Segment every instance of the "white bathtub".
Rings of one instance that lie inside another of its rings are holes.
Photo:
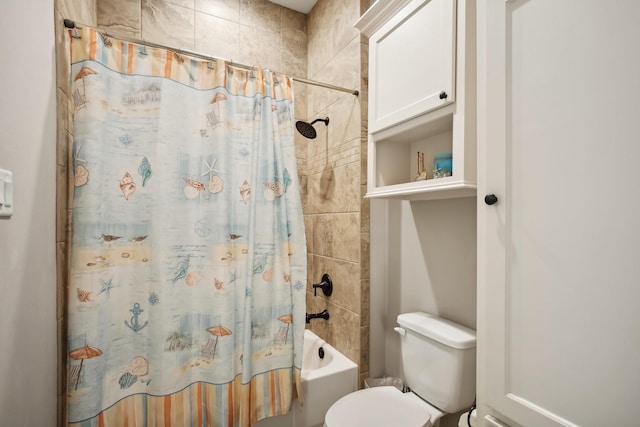
[[[302,387],[304,395],[304,406],[297,401],[293,402],[291,410],[287,415],[263,419],[253,426],[258,427],[314,427],[323,426],[325,413],[333,403],[345,395],[357,390],[358,376],[357,365],[309,330],[305,330],[302,369]],[[319,357],[320,348],[324,349],[324,359]]]

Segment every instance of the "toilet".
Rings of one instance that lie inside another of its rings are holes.
[[[406,427],[438,427],[440,419],[443,415],[460,411],[471,407],[475,394],[476,335],[474,330],[441,318],[422,312],[399,314],[397,321],[399,327],[394,328],[401,336],[401,349],[405,384],[411,391],[404,393],[393,386],[376,387],[357,391],[344,396],[333,404],[325,415],[325,427],[369,427],[373,426]]]

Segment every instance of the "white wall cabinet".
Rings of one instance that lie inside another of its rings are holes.
[[[576,426],[587,427],[640,425],[640,370],[637,365],[640,348],[640,271],[638,260],[640,256],[640,194],[636,185],[640,180],[637,103],[640,98],[640,50],[635,46],[640,37],[640,3],[630,0],[613,3],[596,0],[482,0],[478,2],[478,144],[479,151],[478,200],[478,404],[483,426],[491,426],[494,418],[509,426],[540,427]],[[497,202],[489,206],[482,200],[487,193],[497,195]]]
[[[473,196],[476,188],[475,117],[475,2],[463,0],[379,0],[356,22],[356,27],[369,38],[369,88],[368,197],[399,198],[410,200]],[[451,152],[452,162],[451,175],[434,179],[434,156]],[[427,180],[416,181],[418,172],[417,152],[423,153]]]
[[[370,66],[369,97],[369,130],[374,133],[455,101],[455,97],[455,0],[420,0],[410,2],[369,37],[369,62]]]

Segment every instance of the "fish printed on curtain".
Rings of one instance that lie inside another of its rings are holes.
[[[202,61],[157,48],[152,48],[109,38],[92,29],[78,29],[79,38],[68,36],[66,42],[71,54],[71,81],[74,118],[72,156],[73,187],[68,310],[68,363],[67,394],[69,426],[249,426],[263,418],[287,413],[299,387],[305,314],[306,246],[293,140],[293,94],[291,78],[265,70],[246,71],[221,61]]]

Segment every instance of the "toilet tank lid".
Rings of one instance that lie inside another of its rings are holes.
[[[398,315],[397,320],[399,325],[420,334],[430,338],[450,347],[460,349],[466,349],[475,347],[476,343],[476,335],[475,331],[469,328],[448,320],[422,312],[413,312]]]

